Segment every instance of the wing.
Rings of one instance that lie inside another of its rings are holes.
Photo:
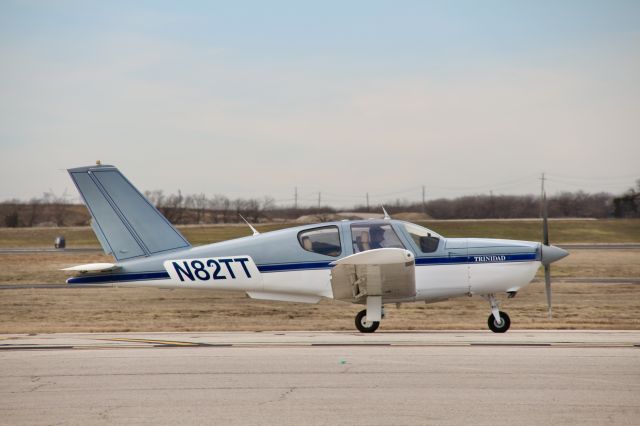
[[[396,248],[384,248],[366,251],[349,256],[332,263],[336,266],[331,269],[331,282],[334,299],[355,303],[365,303],[367,307],[367,321],[379,321],[381,317],[381,309],[383,300],[388,301],[415,297],[416,293],[415,278],[415,261],[414,256],[410,251]]]

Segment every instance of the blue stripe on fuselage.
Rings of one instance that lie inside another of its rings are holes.
[[[415,261],[416,266],[466,264],[508,263],[513,262],[537,261],[537,253],[513,253],[511,254],[494,254],[436,257],[417,257]],[[160,271],[156,272],[130,273],[71,277],[67,281],[68,284],[92,284],[116,282],[127,282],[149,280],[169,279],[170,277],[166,271]],[[258,269],[262,273],[282,272],[293,271],[331,269],[331,262],[326,261],[318,262],[286,263],[257,265]],[[475,258],[490,259],[490,260],[475,261]]]
[[[114,274],[90,276],[80,276],[72,277],[67,280],[67,284],[88,284],[101,283],[120,282],[141,281],[150,280],[169,279],[170,277],[166,271],[161,271],[159,272],[129,273],[127,274]]]
[[[331,268],[331,262],[325,262],[315,262],[293,263],[274,264],[258,265],[258,270],[261,272],[280,272],[298,270],[303,270],[324,269]]]
[[[460,256],[438,257],[420,257],[416,258],[416,265],[456,264],[475,264],[498,263],[520,262],[527,261],[533,261],[537,260],[537,253],[512,253],[510,254],[480,254]]]

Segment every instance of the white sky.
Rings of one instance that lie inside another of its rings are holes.
[[[512,194],[539,193],[539,173],[549,173],[548,192],[573,190],[623,192],[640,176],[640,2],[410,2],[326,2],[314,6],[288,2],[183,3],[179,6],[157,3],[26,2],[5,2],[0,7],[0,199],[38,197],[45,191],[76,193],[64,169],[96,162],[117,165],[139,188],[234,197],[270,196],[288,203],[297,185],[301,203],[315,204],[318,191],[329,205],[361,204],[369,191],[373,203],[397,199],[419,200],[425,184],[428,199],[478,193]]]

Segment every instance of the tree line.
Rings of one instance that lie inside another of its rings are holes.
[[[223,195],[185,194],[181,192],[166,194],[161,190],[145,191],[147,197],[169,221],[175,224],[199,224],[238,223],[244,218],[253,223],[280,221],[291,221],[303,216],[314,217],[321,221],[334,219],[337,212],[379,212],[380,208],[357,205],[352,208],[335,209],[329,206],[313,207],[278,206],[272,197],[256,198],[230,198]],[[443,198],[428,201],[424,203],[399,199],[383,204],[389,213],[411,212],[423,213],[425,218],[442,219],[487,219],[539,217],[541,212],[540,196],[530,195],[498,195],[489,194],[457,197],[452,199]],[[90,215],[84,206],[70,203],[66,194],[59,196],[50,191],[39,198],[33,198],[26,201],[10,200],[0,203],[0,226],[9,227],[57,226],[83,226],[90,223]],[[640,218],[640,179],[635,187],[618,196],[609,193],[563,192],[548,197],[548,211],[550,217],[603,218]]]

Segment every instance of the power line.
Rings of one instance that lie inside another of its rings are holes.
[[[561,184],[566,185],[577,188],[584,188],[586,183],[573,182],[561,179],[551,178],[546,178],[547,181]],[[610,182],[605,182],[598,185],[602,188],[618,188],[622,185],[620,183]],[[592,184],[589,186],[593,186],[596,184]]]
[[[599,181],[612,180],[616,181],[621,180],[619,181],[631,179],[640,178],[640,173],[633,174],[629,175],[611,176],[605,176],[599,177],[593,176],[589,177],[585,176],[574,176],[551,173],[550,176],[554,177],[558,177],[562,179],[576,180],[593,181]]]
[[[492,192],[509,190],[524,184],[529,190],[533,189],[533,185],[537,180],[541,180],[541,191],[550,183],[557,185],[589,189],[595,187],[603,188],[620,189],[631,178],[639,178],[640,174],[596,177],[597,176],[576,176],[543,172],[542,176],[538,174],[529,174],[494,182],[474,185],[436,185],[428,184],[431,197],[454,196],[466,192],[491,190]],[[357,194],[344,193],[339,190],[328,191],[318,190],[301,194],[300,188],[295,185],[292,197],[285,197],[274,199],[275,203],[292,203],[295,208],[299,208],[301,203],[321,206],[322,202],[342,205],[351,204],[357,204],[362,200],[369,209],[371,205],[389,201],[391,196],[422,203],[423,209],[426,209],[426,184],[417,186],[409,186],[381,192],[369,192]],[[263,198],[263,196],[255,196],[252,198]]]

